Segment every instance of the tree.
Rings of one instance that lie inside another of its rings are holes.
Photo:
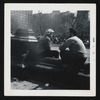
[[[69,27],[73,27],[74,29],[78,30],[78,35],[82,37],[86,37],[85,33],[86,34],[87,34],[88,37],[89,35],[90,25],[90,21],[86,18],[88,18],[87,16],[87,12],[82,11],[81,13],[79,12],[78,12],[76,17],[75,14],[70,12],[57,13],[56,15],[56,13],[44,14],[39,12],[38,14],[34,14],[33,17],[32,25],[33,29],[36,34],[36,36],[41,35],[43,35],[44,34],[46,29],[51,28],[54,30],[54,36],[61,36],[64,40],[64,38],[68,38],[69,34],[67,30],[68,30]]]

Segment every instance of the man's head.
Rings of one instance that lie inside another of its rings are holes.
[[[78,35],[77,34],[76,30],[72,28],[67,29],[69,30],[71,38],[73,36],[74,36]]]

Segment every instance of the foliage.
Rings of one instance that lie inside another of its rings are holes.
[[[88,13],[87,15],[87,11],[81,11],[76,13],[80,13],[76,15],[78,16],[76,17],[74,13],[69,12],[65,12],[56,14],[51,13],[49,14],[44,14],[40,13],[36,14],[33,15],[32,26],[32,27],[34,31],[36,36],[37,36],[41,35],[40,36],[44,34],[46,29],[51,28],[55,31],[54,36],[60,37],[59,36],[64,39],[64,38],[68,38],[69,35],[67,30],[68,30],[69,27],[71,27],[75,28],[78,32],[78,36],[82,38],[85,37],[83,38],[88,38],[89,40],[90,26],[90,22],[87,17]]]
[[[54,12],[47,14],[49,13],[45,14],[42,14],[44,13],[40,12],[36,14],[32,14],[31,12],[27,11],[27,13],[22,12],[18,11],[15,11],[11,12],[11,31],[13,35],[14,33],[15,32],[17,28],[21,27],[22,29],[22,27],[27,28],[32,28],[35,34],[35,36],[42,36],[45,32],[46,29],[50,28],[54,30],[54,37],[57,37],[63,39],[63,40],[69,37],[69,32],[67,31],[69,27],[72,27],[77,30],[78,34],[79,37],[84,40],[84,39],[88,39],[89,41],[90,29],[90,21],[88,17],[89,15],[89,11],[77,11],[77,16],[75,16],[75,13],[71,13],[70,11],[54,13]],[[24,15],[25,14],[27,15]]]

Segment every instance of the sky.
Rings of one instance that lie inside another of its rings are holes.
[[[52,13],[52,11],[53,11],[56,10],[54,11],[58,10],[61,12],[65,12],[69,10],[59,10],[60,9],[49,10],[45,11],[47,10],[38,9],[40,10],[35,10],[37,11],[33,10],[33,14],[40,12],[45,13]],[[78,11],[69,11],[72,13],[76,13]]]
[[[90,8],[88,4],[82,4],[84,3],[80,4],[66,3],[24,3],[20,4],[22,3],[16,3],[18,4],[14,3],[16,4],[11,3],[13,4],[9,4],[9,9],[16,10],[32,10],[33,12],[33,14],[38,13],[38,11],[41,11],[43,13],[50,13],[55,10],[59,10],[60,12],[64,12],[69,11],[73,13],[76,13],[78,9],[79,10],[90,10],[92,7],[92,5],[90,5]]]
[[[62,4],[41,4],[43,5],[39,4],[36,4],[34,5],[32,11],[33,9],[33,14],[36,13],[38,13],[40,11],[43,13],[50,13],[55,10],[59,10],[60,12],[64,12],[69,11],[73,13],[76,13],[78,11],[71,6],[66,5]]]
[[[33,10],[33,13],[38,13],[39,10],[43,12],[41,13],[50,13],[54,10],[60,10],[60,12],[64,12],[69,11],[74,13],[78,10],[88,10],[92,9],[93,5],[91,4],[92,5],[81,3],[81,4],[67,3],[16,3],[18,4],[14,3],[11,3],[6,5],[9,6],[8,9],[9,10]]]

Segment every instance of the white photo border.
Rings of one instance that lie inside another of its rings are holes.
[[[86,3],[58,3],[60,4],[52,3],[53,4],[47,3],[29,3],[5,3],[4,6],[4,95],[7,96],[63,96],[61,97],[66,96],[92,96],[92,97],[96,96],[96,5],[95,3],[90,3],[92,4]],[[11,82],[10,80],[11,76],[10,67],[11,65],[10,60],[11,52],[10,54],[11,45],[10,41],[11,31],[11,26],[10,11],[13,10],[32,10],[47,6],[53,6],[50,8],[54,7],[54,5],[59,7],[60,8],[61,6],[61,8],[69,10],[69,11],[72,10],[76,9],[77,10],[89,10],[90,12],[90,44],[90,90],[11,90]],[[93,41],[94,39],[95,41]]]

